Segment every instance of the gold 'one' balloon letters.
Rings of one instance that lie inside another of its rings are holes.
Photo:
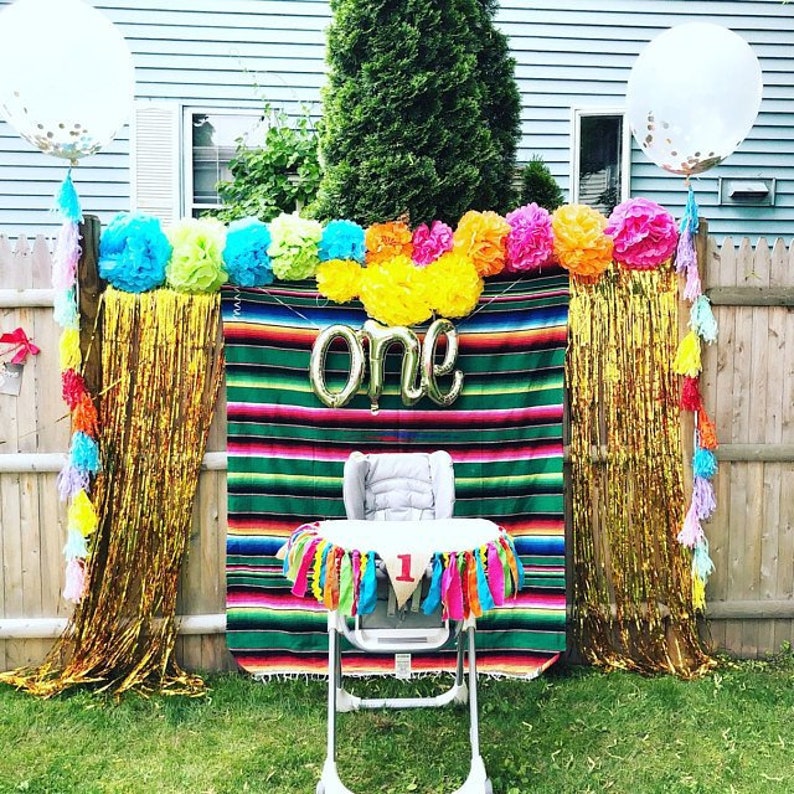
[[[393,344],[399,344],[403,350],[400,379],[402,402],[409,407],[426,395],[439,406],[449,406],[459,397],[463,384],[463,373],[455,368],[458,352],[458,333],[449,320],[440,317],[431,324],[422,343],[411,329],[401,326],[387,327],[368,319],[359,331],[340,324],[329,326],[318,335],[312,348],[309,369],[311,387],[318,398],[326,407],[337,408],[345,406],[361,388],[364,381],[367,359],[369,366],[369,382],[367,390],[373,412],[377,413],[384,383],[384,364],[386,353]],[[339,391],[330,391],[326,377],[326,357],[336,338],[344,341],[349,350],[350,366],[346,381]],[[442,336],[446,337],[447,342],[443,360],[436,364],[437,347]],[[451,381],[448,390],[444,391],[436,379],[451,374]],[[364,347],[365,341],[368,348],[368,357]]]

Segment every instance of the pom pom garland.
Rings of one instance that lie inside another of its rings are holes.
[[[581,205],[567,205],[556,209],[552,216],[552,225],[554,236],[554,253],[561,265],[575,276],[587,280],[595,280],[608,268],[612,260],[612,239],[604,234],[607,221],[605,217],[595,209]]]
[[[363,227],[354,222],[346,220],[331,220],[323,230],[319,248],[319,258],[321,262],[335,260],[353,260],[359,263],[363,263],[365,259],[365,233]]]
[[[427,287],[432,308],[440,315],[447,318],[458,318],[466,316],[474,310],[484,287],[484,283],[472,260],[455,251],[444,254],[426,268]]]
[[[362,279],[362,269],[356,261],[338,259],[319,263],[316,275],[318,290],[320,294],[336,303],[345,303],[359,296]]]
[[[435,261],[443,254],[452,250],[454,242],[452,229],[446,224],[441,221],[435,220],[429,228],[425,223],[415,229],[412,238],[412,259],[415,264],[425,266]]]
[[[271,221],[270,230],[272,242],[268,250],[271,260],[273,273],[277,278],[290,281],[308,278],[315,274],[319,262],[318,255],[318,248],[322,235],[322,227],[319,222],[300,218],[297,214],[283,213]]]
[[[166,281],[166,267],[172,256],[172,247],[161,227],[159,219],[138,213],[122,213],[113,218],[101,236],[99,263],[99,275],[116,288],[126,292],[141,293],[160,287]]]
[[[551,259],[553,251],[553,238],[551,217],[547,210],[533,202],[517,209],[507,215],[506,220],[511,227],[506,240],[506,271],[514,273],[528,272],[539,270]]]
[[[223,265],[222,253],[225,245],[225,229],[221,223],[213,219],[204,219],[200,220],[189,218],[175,223],[168,231],[168,239],[173,248],[172,257],[166,268],[166,279],[168,286],[177,291],[188,293],[208,293],[217,291],[227,278]]]
[[[461,217],[453,236],[455,250],[470,258],[480,276],[489,276],[498,274],[504,269],[506,256],[505,245],[507,236],[511,229],[510,224],[495,212],[490,211],[480,212],[471,209]]]
[[[243,287],[259,287],[269,285],[273,280],[272,264],[268,251],[271,242],[271,234],[266,224],[255,218],[244,218],[233,222],[228,226],[223,254],[224,265],[230,282]]]
[[[656,268],[672,256],[677,246],[677,233],[674,219],[669,212],[655,202],[642,198],[632,198],[618,205],[611,214],[604,232],[613,238],[613,251],[615,262],[629,269],[646,270]]]
[[[412,235],[406,223],[399,221],[384,223],[376,223],[368,227],[365,234],[366,252],[366,261],[367,265],[377,264],[401,256],[410,258],[412,254]]]
[[[368,314],[385,325],[408,326],[423,322],[431,316],[431,308],[423,270],[417,268],[407,256],[398,256],[375,266],[370,265],[362,271],[362,281],[360,291],[360,299]]]

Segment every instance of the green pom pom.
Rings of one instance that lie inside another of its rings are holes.
[[[319,246],[322,236],[322,226],[318,221],[303,219],[296,214],[283,213],[270,221],[271,243],[268,250],[274,275],[279,279],[292,281],[306,279],[315,275],[319,262]]]
[[[227,274],[224,270],[222,257],[225,241],[225,228],[220,222],[213,219],[185,219],[174,224],[168,231],[167,236],[173,248],[171,260],[166,269],[166,284],[176,291],[190,293],[210,293],[218,291],[227,278]]]

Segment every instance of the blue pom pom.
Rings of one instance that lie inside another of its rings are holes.
[[[694,453],[692,467],[694,477],[701,477],[707,479],[711,479],[715,476],[718,466],[715,455],[709,450],[704,449],[697,447]]]
[[[257,287],[269,285],[273,280],[271,260],[267,252],[271,242],[271,233],[266,224],[253,216],[232,222],[228,228],[223,256],[225,270],[227,271],[230,283],[245,287]]]
[[[72,438],[70,450],[70,465],[80,472],[87,472],[95,475],[100,469],[99,452],[97,444],[91,437],[84,433],[80,432],[76,432]]]
[[[71,169],[69,169],[66,176],[61,185],[56,200],[58,210],[64,219],[74,223],[78,223],[83,221],[83,216],[78,195],[71,178]]]
[[[113,286],[125,292],[140,293],[159,287],[165,282],[166,266],[171,259],[172,248],[157,218],[140,214],[121,213],[114,218],[102,235],[100,245],[99,274]]]
[[[319,248],[319,261],[327,261],[336,259],[353,260],[363,263],[365,258],[365,233],[363,228],[354,222],[346,220],[332,220],[325,226]]]

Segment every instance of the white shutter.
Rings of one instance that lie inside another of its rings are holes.
[[[131,155],[131,209],[159,218],[164,226],[180,218],[181,210],[180,181],[180,167],[181,107],[176,103],[150,103],[138,102],[136,106],[132,128]]]

